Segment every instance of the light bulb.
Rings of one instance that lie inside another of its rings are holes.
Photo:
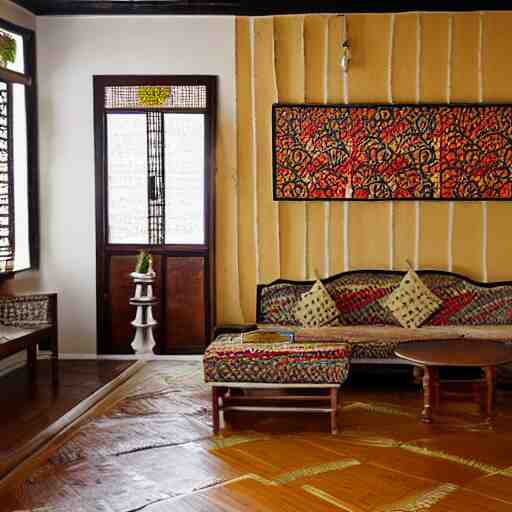
[[[343,53],[341,60],[341,66],[344,72],[347,73],[348,71],[351,60],[351,56],[350,43],[346,40],[342,43]]]

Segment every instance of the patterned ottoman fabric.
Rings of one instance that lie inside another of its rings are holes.
[[[512,324],[512,285],[479,285],[454,274],[443,273],[434,271],[419,271],[419,276],[432,293],[442,301],[442,307],[428,319],[424,325],[440,326],[481,325],[503,325]],[[324,281],[325,286],[340,311],[340,325],[400,325],[391,313],[383,304],[383,300],[398,287],[405,273],[393,273],[381,271],[369,272],[345,272]],[[292,312],[302,293],[308,291],[312,285],[304,282],[277,282],[258,286],[258,304],[257,319],[259,323],[298,325]]]
[[[341,384],[347,379],[349,371],[350,346],[342,343],[332,344],[301,344],[295,343],[267,344],[241,343],[239,335],[220,335],[208,348],[203,358],[205,382],[265,383],[286,384]]]

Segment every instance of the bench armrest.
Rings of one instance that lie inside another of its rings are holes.
[[[10,325],[18,327],[35,327],[56,326],[57,322],[57,293],[41,293],[32,293],[4,296],[0,296],[0,323],[6,325]]]

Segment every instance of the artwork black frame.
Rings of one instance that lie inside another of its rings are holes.
[[[460,198],[456,197],[450,198],[437,197],[427,198],[401,198],[403,197],[370,198],[285,198],[277,196],[276,172],[276,110],[280,107],[286,107],[306,109],[313,108],[341,108],[345,109],[368,108],[401,108],[405,107],[410,108],[430,108],[434,109],[443,108],[452,108],[469,107],[474,108],[503,107],[512,108],[512,103],[479,103],[457,102],[448,104],[444,103],[396,103],[392,104],[386,103],[357,103],[347,104],[335,103],[331,104],[319,103],[300,103],[282,102],[272,104],[272,178],[273,200],[281,202],[307,202],[330,201],[341,202],[345,201],[354,202],[379,202],[396,201],[405,202],[409,201],[448,202],[477,202],[486,201],[501,202],[512,201],[512,197],[508,198],[482,197]]]

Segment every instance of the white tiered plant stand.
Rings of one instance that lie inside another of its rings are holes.
[[[144,274],[134,272],[130,274],[135,284],[135,293],[134,297],[130,299],[130,304],[137,307],[135,319],[131,323],[135,328],[136,332],[133,340],[131,346],[136,354],[145,357],[154,357],[154,352],[155,340],[153,334],[153,330],[157,323],[152,314],[152,306],[158,304],[158,300],[153,296],[153,284],[155,280],[155,272]]]

